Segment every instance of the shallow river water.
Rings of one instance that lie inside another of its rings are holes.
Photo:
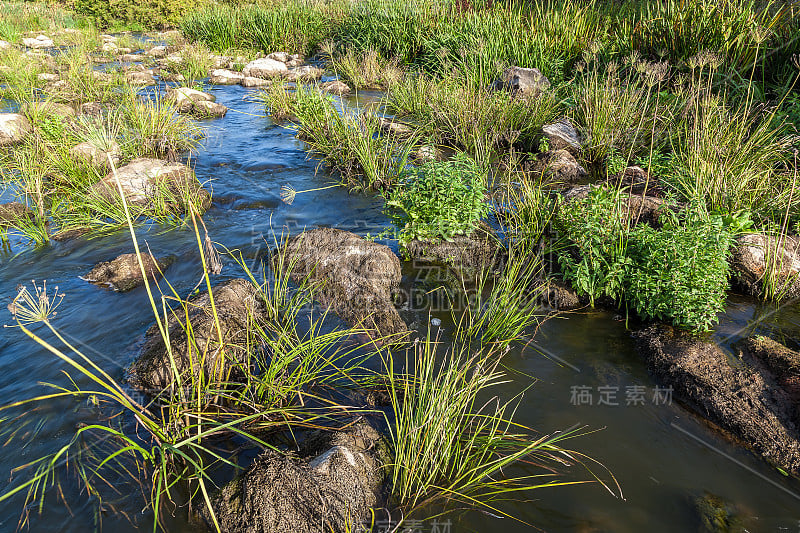
[[[414,532],[463,531],[516,533],[525,531],[584,532],[698,531],[701,525],[693,500],[710,492],[733,505],[747,531],[800,531],[800,481],[789,479],[740,446],[731,443],[669,398],[667,390],[653,400],[658,388],[635,351],[624,321],[610,312],[594,311],[567,315],[544,322],[528,349],[510,352],[505,360],[514,379],[501,393],[513,395],[537,380],[525,393],[517,413],[518,421],[546,434],[580,425],[597,432],[572,440],[569,446],[598,460],[614,474],[622,489],[623,500],[596,484],[548,488],[530,493],[525,501],[508,505],[509,512],[525,523],[472,512],[444,521],[413,524]],[[291,206],[280,202],[280,186],[290,184],[298,191],[327,185],[331,181],[323,169],[315,173],[316,162],[307,160],[302,145],[291,131],[270,122],[256,104],[246,99],[255,90],[235,86],[210,89],[231,110],[225,118],[207,122],[206,147],[191,159],[199,179],[214,189],[214,205],[203,218],[213,239],[231,249],[240,248],[247,257],[257,258],[286,226],[293,234],[307,227],[332,226],[358,233],[378,233],[387,223],[380,198],[349,194],[342,187],[298,195]],[[133,250],[126,230],[108,235],[53,244],[37,249],[16,244],[0,254],[0,299],[11,301],[19,284],[45,280],[66,295],[53,322],[111,375],[120,379],[153,319],[143,287],[121,295],[89,284],[78,278],[95,264]],[[13,328],[0,329],[0,397],[3,404],[44,393],[41,382],[67,384],[64,364]],[[13,487],[23,479],[19,474],[9,478],[9,470],[64,445],[79,424],[93,422],[92,407],[54,400],[34,415],[41,423],[38,438],[21,448],[17,441],[1,450],[0,471]],[[777,310],[732,296],[715,335],[725,346],[758,328],[800,340],[800,309],[790,306]],[[177,256],[165,275],[184,294],[197,283],[200,274],[194,234],[187,229],[141,228],[138,233],[156,255]],[[30,531],[91,531],[97,522],[91,503],[68,481],[63,487],[70,509],[60,504],[53,490],[42,516],[32,516]],[[102,517],[103,529],[117,533],[152,529],[152,524],[125,500],[119,506],[139,522],[137,526],[110,513]],[[13,531],[21,513],[23,497],[0,503],[0,532]],[[194,531],[178,511],[170,531]],[[220,279],[239,276],[236,264],[227,259]],[[587,479],[578,469],[565,479]],[[1,323],[11,324],[11,316],[3,310]],[[445,336],[450,323],[441,315]]]

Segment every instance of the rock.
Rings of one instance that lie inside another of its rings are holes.
[[[509,67],[505,69],[499,79],[495,81],[493,86],[495,90],[507,90],[514,96],[533,97],[548,89],[551,85],[549,80],[536,68]]]
[[[96,81],[103,82],[110,82],[112,79],[112,75],[108,73],[94,70],[90,70],[90,74]]]
[[[700,531],[704,533],[747,533],[748,529],[745,529],[734,505],[713,494],[706,493],[701,497],[694,499],[694,505],[699,517],[701,526]]]
[[[410,126],[385,117],[378,116],[377,118],[379,127],[382,132],[404,138],[410,137],[414,133],[414,129]]]
[[[671,209],[670,204],[664,199],[655,197],[635,195],[631,195],[624,192],[620,192],[620,215],[628,219],[631,225],[641,223],[645,223],[657,229],[662,226],[661,217],[667,210]],[[568,202],[584,200],[588,198],[590,191],[594,188],[600,187],[597,185],[581,185],[569,189],[563,193],[564,200]]]
[[[286,75],[286,79],[292,82],[296,82],[300,81],[307,82],[319,80],[325,72],[321,69],[310,65],[306,65],[289,69]]]
[[[347,84],[340,80],[332,80],[334,81],[325,82],[320,85],[320,89],[325,92],[339,96],[343,96],[349,94],[351,91],[350,87]]]
[[[183,64],[185,60],[183,56],[178,53],[174,53],[176,54],[171,54],[166,57],[160,62],[167,65],[175,66]]]
[[[427,241],[413,240],[405,245],[405,251],[413,260],[428,263],[447,265],[463,280],[467,280],[488,269],[495,270],[504,263],[505,255],[499,241],[491,228],[487,225],[482,224],[471,235],[453,235],[450,240]]]
[[[288,69],[284,63],[270,58],[263,58],[252,61],[246,65],[243,71],[244,75],[248,77],[265,78],[271,78],[283,76],[288,72]]]
[[[267,58],[276,61],[283,63],[287,62],[291,59],[290,55],[286,52],[275,52],[268,55],[267,54]]]
[[[109,156],[114,165],[118,165],[122,153],[118,144],[114,141],[110,146],[104,147],[99,147],[90,142],[83,142],[70,149],[70,154],[75,158],[93,166],[104,167],[109,168]]]
[[[155,46],[146,51],[146,55],[156,58],[164,58],[167,54],[167,46]]]
[[[221,104],[209,101],[198,101],[193,104],[192,113],[193,115],[199,118],[219,118],[224,117],[228,110],[228,108]]]
[[[10,43],[6,41],[2,40],[0,40],[0,50],[7,50],[13,47],[14,46]]]
[[[551,308],[556,311],[563,311],[575,309],[588,306],[590,303],[588,296],[580,296],[569,284],[557,279],[549,279],[545,280],[537,279],[533,285],[543,285],[544,288],[541,294],[542,299],[541,304]]]
[[[37,74],[37,80],[40,81],[48,82],[57,81],[59,78],[58,74],[52,73],[48,73],[44,72],[46,73],[41,73]]]
[[[224,69],[216,69],[211,72],[210,79],[210,83],[217,85],[232,85],[239,84],[243,81],[245,77],[243,73]]]
[[[257,288],[244,279],[234,279],[216,286],[212,290],[216,312],[222,331],[218,332],[208,293],[204,293],[190,298],[188,302],[188,320],[192,327],[194,342],[187,340],[186,330],[182,325],[187,319],[181,310],[178,318],[172,314],[166,323],[175,364],[185,383],[198,376],[200,369],[197,361],[204,361],[205,379],[232,380],[236,377],[236,365],[249,359],[248,340],[252,335],[249,331],[260,314],[262,302]],[[147,331],[142,352],[129,368],[129,379],[134,386],[157,393],[175,386],[169,355],[158,326],[154,325]],[[219,343],[220,333],[224,347],[222,351]]]
[[[120,55],[119,61],[124,62],[140,62],[144,60],[145,58],[143,55],[139,54],[125,54],[121,56]]]
[[[327,439],[317,438],[317,447],[324,442],[325,446],[317,450],[303,449],[300,456],[290,453],[282,454],[271,449],[260,455],[246,471],[211,496],[212,507],[221,529],[227,533],[311,533],[356,531],[355,524],[370,523],[370,509],[383,506],[382,487],[385,476],[385,464],[390,462],[381,438],[375,429],[362,422],[342,432],[329,433]],[[211,525],[210,515],[204,511],[206,522]]]
[[[413,155],[414,160],[419,163],[423,163],[427,162],[432,161],[442,160],[442,154],[435,146],[431,145],[422,145],[417,149]]]
[[[44,35],[40,35],[34,38],[23,38],[22,42],[24,46],[35,49],[50,48],[54,47],[54,43],[51,39]]]
[[[7,146],[21,142],[32,130],[31,122],[23,115],[12,113],[0,113],[0,146]]]
[[[0,227],[12,227],[17,225],[19,221],[24,219],[33,220],[35,215],[33,211],[25,204],[18,202],[0,203]]]
[[[232,60],[231,56],[227,56],[212,54],[211,59],[213,63],[213,69],[223,69],[227,68],[227,66]]]
[[[77,114],[74,108],[68,105],[50,101],[32,101],[24,104],[21,109],[22,113],[35,122],[44,118],[57,117],[64,120],[69,120],[75,118]]]
[[[178,111],[184,113],[191,112],[195,102],[204,101],[214,102],[216,97],[207,93],[186,87],[180,87],[182,88],[170,89],[167,90],[167,97],[170,101],[175,102]]]
[[[622,173],[609,177],[608,182],[611,187],[623,189],[628,193],[632,195],[643,195],[657,197],[663,197],[664,190],[658,179],[649,175],[645,170],[638,166],[629,166]]]
[[[295,67],[299,67],[303,65],[303,61],[301,60],[300,60],[293,59],[286,62],[286,66],[290,69]]]
[[[127,201],[135,205],[148,206],[152,205],[156,197],[166,194],[175,198],[166,199],[173,203],[178,202],[182,203],[187,196],[197,199],[201,207],[207,208],[210,203],[210,195],[197,180],[193,171],[188,167],[180,163],[173,163],[155,159],[142,158],[134,160],[117,170],[117,174]],[[93,192],[107,198],[117,198],[119,194],[114,173],[112,172],[91,188]],[[181,211],[185,210],[186,205],[176,205]],[[166,198],[159,198],[158,202],[162,202]]]
[[[743,293],[758,297],[764,297],[766,293],[765,289],[770,281],[767,276],[769,267],[774,270],[774,278],[773,282],[783,299],[793,299],[800,296],[800,239],[796,236],[773,236],[762,234],[748,234],[737,238],[732,250],[730,264],[733,275],[734,286]]]
[[[85,275],[80,278],[94,284],[109,287],[118,292],[128,291],[144,283],[144,279],[141,268],[135,253],[121,255],[110,261],[98,263]],[[167,268],[170,261],[157,259],[150,254],[144,253],[140,256],[149,280],[155,280],[163,270]]]
[[[352,233],[332,228],[318,228],[290,238],[275,258],[285,254],[285,265],[293,264],[291,275],[294,280],[302,280],[309,276],[311,281],[320,283],[318,295],[321,304],[329,306],[345,321],[368,330],[379,337],[393,336],[392,340],[400,340],[409,330],[392,303],[392,293],[398,286],[402,276],[399,258],[387,246],[368,241]]]
[[[117,54],[119,50],[118,46],[112,41],[106,41],[101,45],[100,51],[104,53]]]
[[[103,107],[102,103],[98,102],[85,102],[80,107],[80,113],[85,115],[94,116],[101,116],[103,112]]]
[[[575,155],[581,150],[582,146],[583,140],[567,117],[563,117],[553,123],[543,126],[543,132],[548,141],[550,151],[562,150],[566,150]]]
[[[561,149],[561,150],[550,151],[539,154],[533,168],[534,172],[545,175],[548,179],[561,184],[571,184],[578,183],[587,179],[589,175],[585,168],[580,165],[575,158],[569,151]]]
[[[148,71],[134,71],[126,73],[126,80],[129,84],[134,85],[155,85],[155,79],[152,73]]]
[[[637,350],[644,357],[649,370],[661,384],[672,388],[674,398],[698,414],[731,434],[742,443],[750,447],[770,462],[779,466],[794,476],[800,473],[800,434],[792,416],[792,403],[787,394],[768,377],[746,365],[733,365],[718,345],[697,338],[664,325],[656,325],[635,334]]]
[[[109,34],[102,34],[98,37],[105,43],[116,43],[118,39],[116,36]]]
[[[269,85],[273,82],[268,79],[246,76],[241,82],[242,87],[260,87]]]
[[[186,80],[182,74],[165,71],[161,69],[158,74],[161,80],[171,82],[185,82]]]

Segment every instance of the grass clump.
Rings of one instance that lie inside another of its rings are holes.
[[[490,206],[486,201],[486,176],[473,160],[463,154],[459,154],[454,159],[442,162],[431,161],[402,172],[395,187],[389,192],[386,203],[391,218],[397,229],[397,235],[401,245],[413,240],[452,240],[453,235],[470,234],[490,211]]]

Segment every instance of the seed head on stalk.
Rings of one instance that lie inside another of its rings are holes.
[[[28,288],[22,285],[18,287],[18,294],[7,307],[19,324],[32,324],[40,322],[48,322],[50,318],[56,315],[56,310],[64,298],[64,294],[58,292],[58,287],[56,286],[52,294],[48,295],[46,279],[41,287],[37,286],[35,281],[32,281],[33,289],[33,293],[30,292]]]

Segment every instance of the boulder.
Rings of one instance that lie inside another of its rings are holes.
[[[74,108],[68,105],[50,101],[32,101],[24,104],[20,111],[30,119],[36,121],[37,119],[46,118],[57,117],[64,120],[69,120],[75,118],[77,114]]]
[[[496,90],[505,90],[510,92],[513,96],[534,97],[546,90],[550,87],[551,83],[538,69],[534,68],[511,67],[505,69],[499,79],[494,82],[493,87]]]
[[[86,115],[98,117],[102,115],[103,111],[103,104],[99,102],[87,102],[80,105],[80,113]]]
[[[394,341],[406,335],[409,330],[393,305],[392,294],[399,285],[402,276],[400,261],[390,248],[364,239],[352,233],[332,228],[318,228],[290,238],[275,258],[285,257],[284,265],[292,265],[291,277],[296,280],[308,279],[319,284],[316,294],[321,304],[331,307],[341,318],[357,327],[365,328],[375,337],[393,336]]]
[[[414,129],[409,125],[381,116],[377,116],[379,129],[386,134],[394,135],[398,137],[405,138],[409,137],[414,134]]]
[[[135,253],[121,255],[110,261],[102,262],[96,265],[85,275],[80,278],[94,284],[108,287],[119,292],[128,291],[144,283],[144,279],[140,265]],[[149,280],[155,280],[163,270],[167,268],[171,261],[157,259],[150,254],[144,253],[140,256]]]
[[[54,43],[52,39],[44,35],[38,35],[37,37],[23,38],[22,42],[24,46],[34,49],[50,48],[54,47]]]
[[[324,92],[335,95],[340,96],[348,95],[351,91],[350,87],[347,84],[340,80],[333,80],[321,84],[320,89]]]
[[[562,149],[558,150],[552,150],[538,155],[537,159],[534,163],[532,170],[538,174],[542,174],[552,181],[562,184],[572,184],[579,183],[588,179],[589,175],[585,168],[579,164],[573,155],[567,150]]]
[[[248,88],[255,87],[261,87],[269,85],[272,83],[272,80],[250,76],[246,76],[241,81],[241,85]]]
[[[25,204],[18,202],[0,203],[0,227],[12,227],[17,225],[22,219],[33,220],[35,215],[33,211]]]
[[[289,69],[285,76],[288,81],[295,82],[307,82],[319,80],[325,72],[321,69],[310,65],[305,65]]]
[[[167,46],[155,46],[146,51],[146,55],[150,56],[154,58],[164,58],[167,54]]]
[[[14,46],[10,43],[6,41],[2,40],[0,40],[0,50],[7,50],[13,47]]]
[[[8,113],[0,113],[0,146],[6,146],[15,144],[20,142],[31,132],[32,128],[31,124],[27,118],[22,114]]]
[[[241,84],[245,77],[243,73],[224,69],[214,69],[210,75],[210,83],[217,85],[232,85]]]
[[[275,52],[268,55],[267,54],[267,58],[276,61],[283,63],[287,63],[291,58],[290,54],[280,51],[282,52]]]
[[[343,431],[328,433],[327,438],[319,436],[311,447],[303,446],[300,454],[266,451],[242,474],[211,495],[212,508],[222,531],[229,533],[311,533],[356,531],[358,525],[370,522],[370,509],[383,506],[382,487],[385,476],[385,464],[390,462],[380,435],[375,429],[362,422]],[[208,512],[203,511],[206,524],[213,525]]]
[[[482,223],[478,228],[468,235],[454,235],[448,240],[425,241],[413,240],[407,243],[404,248],[405,252],[415,261],[445,265],[450,268],[463,280],[470,279],[487,270],[497,270],[505,261],[505,253],[501,244],[494,232],[488,225]]]
[[[119,61],[124,62],[140,62],[144,60],[145,56],[138,54],[124,54],[119,57]]]
[[[263,303],[255,286],[244,279],[234,279],[213,287],[212,292],[216,314],[221,330],[217,325],[208,292],[190,298],[187,303],[188,317],[194,340],[187,339],[185,324],[187,317],[182,308],[168,318],[167,325],[175,367],[185,383],[191,383],[192,376],[198,377],[201,369],[197,361],[203,361],[202,369],[206,379],[217,381],[235,379],[238,365],[250,359],[248,342],[252,342],[250,329],[260,314]],[[157,324],[147,330],[141,353],[128,370],[130,382],[136,387],[156,393],[175,386],[170,357]]]
[[[118,165],[122,153],[119,145],[115,141],[108,146],[101,147],[91,142],[83,142],[70,149],[70,154],[76,159],[93,166],[104,167],[109,167],[109,156],[115,166]]]
[[[221,104],[209,101],[198,101],[193,104],[192,113],[193,115],[199,118],[219,118],[224,117],[228,110],[228,108]]]
[[[566,150],[575,155],[581,150],[583,140],[567,117],[563,117],[553,123],[543,126],[543,132],[549,143],[549,148],[551,151],[562,150]]]
[[[288,69],[285,63],[269,58],[263,58],[252,61],[246,65],[243,71],[244,75],[248,77],[267,78],[281,77],[287,74]]]
[[[59,75],[54,73],[44,72],[42,73],[37,74],[37,79],[38,81],[49,82],[57,81],[59,79]]]
[[[655,325],[635,334],[637,349],[644,358],[650,372],[661,384],[672,388],[674,398],[696,413],[727,432],[772,463],[795,475],[800,474],[800,434],[793,418],[792,400],[783,389],[776,385],[771,376],[759,372],[749,365],[736,364],[718,345],[664,325]]]
[[[126,80],[128,84],[135,85],[139,85],[144,86],[151,85],[155,85],[155,79],[151,71],[133,71],[126,73]]]
[[[186,209],[183,198],[190,197],[195,198],[201,207],[207,208],[210,203],[210,195],[197,180],[193,171],[187,166],[182,164],[147,158],[139,158],[118,169],[116,175],[119,179],[127,201],[133,205],[150,206],[155,202],[159,195],[167,195],[171,198],[159,198],[158,203],[166,201],[182,211]],[[113,171],[91,188],[94,193],[109,199],[115,199],[119,195],[115,175]]]
[[[191,112],[195,102],[204,101],[214,102],[217,98],[210,94],[197,90],[186,87],[180,87],[182,88],[170,89],[167,90],[167,99],[175,103],[179,112],[186,113]]]
[[[784,299],[794,299],[800,296],[800,237],[787,235],[783,236],[774,236],[755,233],[738,237],[732,249],[730,264],[733,275],[733,284],[740,291],[756,297],[762,297],[766,294],[765,287],[770,281],[767,276],[769,268],[773,270],[773,284]]]
[[[620,215],[628,219],[630,224],[633,225],[640,223],[645,223],[657,229],[662,226],[661,217],[667,210],[671,209],[671,205],[664,199],[656,197],[637,195],[632,195],[624,192],[620,192]],[[584,200],[588,197],[590,191],[599,185],[580,185],[569,189],[563,193],[564,200],[568,202]]]

